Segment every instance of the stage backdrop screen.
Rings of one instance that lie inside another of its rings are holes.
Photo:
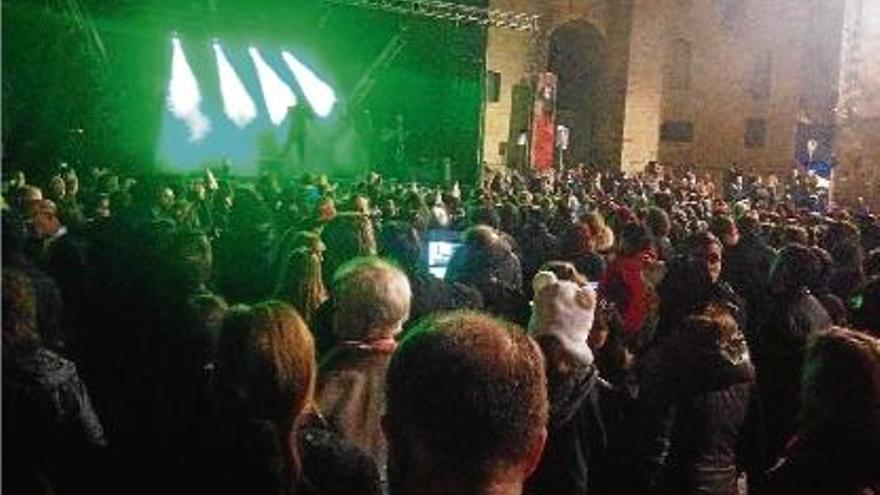
[[[196,40],[191,43],[174,35],[169,41],[170,67],[164,100],[158,157],[160,166],[168,170],[188,171],[226,160],[240,173],[254,173],[262,167],[271,166],[302,171],[317,171],[337,175],[366,160],[358,144],[355,127],[345,120],[331,79],[326,74],[318,74],[289,49],[273,46],[253,46],[227,45],[218,39],[207,42]]]
[[[443,180],[446,163],[451,163],[452,180],[474,180],[480,160],[480,120],[485,72],[486,27],[316,0],[286,0],[185,2],[177,0],[86,0],[80,17],[69,15],[67,2],[3,2],[3,124],[4,162],[26,166],[35,174],[41,166],[48,176],[60,161],[83,167],[106,167],[136,176],[165,172],[188,172],[225,159],[234,173],[255,173],[269,163],[293,173],[318,172],[337,177],[361,177],[369,169],[400,180]],[[464,4],[485,8],[487,0],[463,0]]]

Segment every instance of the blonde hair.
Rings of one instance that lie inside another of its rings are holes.
[[[597,211],[591,211],[581,216],[580,221],[589,226],[592,234],[596,240],[596,249],[601,252],[609,251],[614,246],[615,238],[613,230],[605,224],[605,220],[601,213]]]

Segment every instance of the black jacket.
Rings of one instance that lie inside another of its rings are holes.
[[[94,492],[101,453],[106,444],[103,430],[74,364],[43,348],[16,348],[3,344],[3,489],[9,493],[48,493],[49,486],[54,493],[73,493]]]
[[[476,288],[482,295],[485,309],[489,312],[518,323],[525,323],[528,319],[528,305],[523,290],[523,272],[518,258],[507,246],[500,243],[486,248],[466,244],[456,251],[450,261],[445,279],[450,282],[459,282]]]
[[[769,453],[774,456],[780,454],[785,445],[794,433],[797,425],[797,415],[800,408],[800,382],[808,339],[812,335],[831,327],[831,319],[821,303],[805,288],[793,294],[786,294],[775,297],[771,302],[758,336],[758,346],[754,351],[761,393],[767,424]]]
[[[847,438],[847,432],[835,431],[799,438],[793,442],[788,449],[784,460],[768,473],[768,478],[764,493],[776,495],[801,495],[809,493],[824,494],[859,495],[870,493],[877,493],[880,488],[880,445],[876,436],[862,435],[858,438]]]
[[[521,259],[523,275],[526,280],[531,280],[542,264],[551,259],[557,254],[559,241],[555,235],[551,233],[546,225],[542,222],[532,220],[527,222],[518,240],[522,255]]]
[[[320,419],[312,416],[299,431],[294,441],[298,443],[302,475],[299,483],[292,484],[292,464],[278,429],[271,421],[254,418],[243,418],[222,422],[216,433],[215,442],[205,458],[212,461],[204,466],[204,493],[247,493],[257,495],[339,495],[354,494],[377,495],[381,493],[378,471],[374,462],[369,455],[328,430]]]
[[[478,290],[466,284],[457,282],[451,282],[435,277],[423,265],[406,269],[412,292],[409,323],[414,324],[422,317],[437,311],[461,309],[480,309],[483,305],[482,296]]]
[[[726,495],[735,494],[738,472],[744,470],[757,475],[763,468],[763,437],[760,407],[755,382],[755,373],[744,338],[740,332],[726,344],[721,341],[719,327],[706,316],[692,316],[685,319],[672,335],[662,342],[655,371],[647,375],[640,399],[640,454],[642,458],[644,488],[650,493],[686,494],[693,493]]]
[[[550,414],[547,441],[540,464],[528,480],[524,492],[536,495],[580,495],[589,493],[592,484],[590,470],[595,468],[598,460],[606,449],[607,438],[599,407],[599,375],[595,366],[580,366],[563,382],[549,384]]]
[[[756,235],[744,234],[738,244],[731,247],[725,247],[723,254],[722,276],[745,301],[748,317],[747,325],[744,330],[750,344],[754,344],[754,335],[761,318],[767,311],[768,280],[771,266],[776,253]]]
[[[662,339],[675,333],[686,317],[698,313],[711,303],[728,307],[733,311],[733,315],[741,329],[745,328],[747,319],[745,303],[741,297],[722,276],[717,282],[713,283],[706,272],[696,264],[684,258],[679,258],[669,263],[669,270],[658,288],[660,299],[659,320],[656,332],[657,339]]]

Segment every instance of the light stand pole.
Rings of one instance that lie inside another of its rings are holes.
[[[557,165],[560,172],[564,170],[564,152],[569,148],[570,131],[568,127],[564,125],[557,125],[556,130],[556,137],[555,142],[558,161]]]

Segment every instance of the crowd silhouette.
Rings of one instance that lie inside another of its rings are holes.
[[[3,182],[3,488],[13,493],[484,494],[880,494],[880,219],[862,206],[838,208],[803,174],[782,180],[732,173],[717,182],[689,171],[650,165],[643,173],[628,176],[581,165],[546,175],[514,171],[490,176],[475,185],[401,183],[373,174],[356,183],[337,184],[322,176],[244,178],[218,167],[190,175],[127,177],[106,169],[80,170],[65,166],[40,185],[17,173]],[[461,236],[442,279],[430,272],[425,255],[427,239],[437,229]]]

